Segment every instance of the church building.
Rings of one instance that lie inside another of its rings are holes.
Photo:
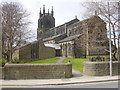
[[[55,22],[53,6],[51,12],[49,12],[49,8],[46,14],[45,6],[44,4],[43,9],[43,10],[40,9],[39,17],[38,22],[37,37],[37,41],[35,42],[42,40],[44,44],[45,47],[50,47],[55,49],[55,56],[72,57],[77,58],[89,56],[94,55],[108,55],[107,49],[108,51],[109,47],[109,41],[107,37],[107,33],[106,24],[99,16],[95,14],[95,15],[87,19],[81,21],[76,17],[72,20],[56,27],[55,26]],[[40,55],[39,54],[43,52],[38,52],[36,53],[40,53],[36,55]],[[37,48],[30,47],[36,50]],[[50,51],[46,52],[49,53],[53,53]],[[31,51],[35,51],[33,50],[31,49]],[[33,57],[35,58],[34,55]],[[24,47],[26,47],[25,45]]]
[[[85,57],[89,55],[104,55],[109,54],[105,51],[109,49],[108,45],[109,41],[108,42],[107,33],[106,24],[100,17],[95,14],[95,15],[89,18],[82,21],[81,21],[75,17],[74,19],[59,26],[55,27],[55,21],[53,7],[51,13],[49,13],[49,9],[47,14],[45,11],[45,6],[43,6],[43,13],[42,13],[40,8],[40,12],[38,21],[37,38],[38,40],[41,39],[43,40],[45,44],[51,44],[51,46],[56,44],[60,45],[60,50],[59,52],[61,56],[70,57]]]

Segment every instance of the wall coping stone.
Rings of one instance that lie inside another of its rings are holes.
[[[101,63],[101,64],[104,63],[111,63],[109,61],[105,61],[97,62],[85,61],[87,62],[83,62],[86,63],[94,64]],[[120,61],[112,61],[112,63],[120,63]]]
[[[48,66],[59,65],[57,66],[62,65],[72,65],[72,63],[53,63],[47,64],[49,63],[45,64],[7,64],[9,63],[5,64],[5,66],[3,67],[10,66]]]

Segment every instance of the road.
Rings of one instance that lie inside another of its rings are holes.
[[[36,87],[43,88],[118,88],[118,81],[111,81],[107,82],[99,82],[91,83],[77,84],[61,85],[59,85],[51,86],[53,85],[49,86],[38,86]]]
[[[42,86],[38,86],[40,85],[34,86],[18,86],[20,87],[14,86],[6,86],[8,87],[4,86],[4,88],[118,88],[118,81],[110,81],[108,82],[99,82],[91,83],[77,84],[61,85],[56,85]]]

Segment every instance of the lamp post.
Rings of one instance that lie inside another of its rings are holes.
[[[120,33],[118,36],[118,61],[120,61],[120,53],[119,55],[120,49]]]
[[[88,37],[89,39],[88,32],[88,24],[86,23],[87,28],[86,29],[86,56],[88,60],[89,58],[89,42]]]
[[[110,56],[110,76],[112,76],[112,56],[111,43],[111,32],[110,19],[110,12],[109,5],[109,1],[108,3],[108,9],[109,21],[109,44]]]

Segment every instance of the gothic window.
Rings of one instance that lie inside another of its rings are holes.
[[[43,28],[43,23],[41,21],[41,28]]]
[[[50,21],[47,21],[46,23],[46,27],[51,28],[51,25]]]

